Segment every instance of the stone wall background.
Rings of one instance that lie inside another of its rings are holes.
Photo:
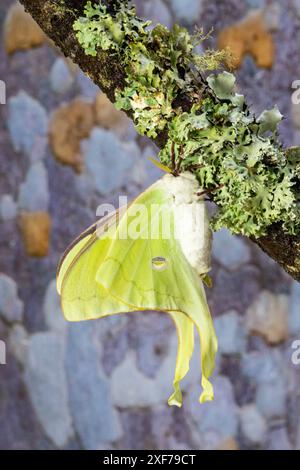
[[[200,371],[196,352],[184,390],[184,405],[181,410],[170,408],[165,404],[171,388],[176,352],[175,330],[170,320],[162,314],[134,314],[73,325],[66,324],[62,317],[54,283],[56,266],[60,255],[70,240],[94,221],[95,208],[102,202],[116,203],[119,192],[132,198],[159,176],[159,171],[146,159],[157,152],[148,140],[137,136],[131,123],[120,113],[115,113],[105,98],[79,70],[63,59],[33,24],[11,0],[2,0],[0,6],[1,41],[0,48],[0,79],[6,82],[7,104],[0,106],[0,340],[6,341],[7,365],[0,365],[0,449],[236,449],[300,449],[300,366],[293,365],[291,344],[300,337],[300,287],[254,245],[244,239],[231,236],[224,230],[215,235],[212,278],[215,286],[207,293],[219,337],[220,349],[214,381],[216,399],[212,404],[198,405]],[[253,49],[241,59],[241,65],[237,72],[239,86],[256,112],[277,104],[286,118],[281,126],[281,136],[286,145],[300,144],[300,106],[291,105],[292,82],[300,78],[299,52],[300,42],[300,2],[295,0],[268,1],[252,0],[138,0],[137,5],[140,12],[169,26],[176,20],[191,28],[196,24],[215,29],[214,38],[227,27],[238,23],[235,45],[239,46],[251,30]],[[263,30],[239,24],[250,11],[257,8],[264,22]],[[270,40],[275,49],[274,57],[270,52]],[[211,39],[208,43],[213,46],[217,39]]]

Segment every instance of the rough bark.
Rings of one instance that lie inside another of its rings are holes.
[[[87,56],[78,42],[72,27],[75,20],[81,13],[86,2],[82,0],[19,0],[44,31],[67,57],[71,58],[107,95],[111,101],[114,101],[116,87],[123,88],[125,74],[120,62],[116,56],[106,51],[99,51],[97,57]],[[267,235],[254,241],[265,252],[285,269],[295,280],[300,281],[300,235],[294,237],[284,233],[279,223],[270,227]],[[188,96],[178,97],[185,110],[191,101]],[[159,147],[163,146],[166,140],[166,135],[162,134],[156,139],[156,143]],[[106,0],[106,4],[112,10],[118,6],[118,0]]]

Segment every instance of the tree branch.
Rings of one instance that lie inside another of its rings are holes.
[[[99,50],[97,57],[87,56],[78,41],[73,28],[74,21],[81,15],[86,2],[81,0],[19,0],[44,31],[62,51],[64,55],[72,59],[101,89],[113,103],[115,99],[115,89],[124,87],[126,74],[118,57],[108,51]],[[265,252],[285,269],[295,280],[300,281],[300,235],[292,236],[285,233],[280,224],[274,224],[269,228],[266,236],[253,240]],[[183,96],[178,96],[176,105],[180,105],[184,111],[189,109],[193,100],[188,93]],[[161,149],[165,144],[167,136],[164,130],[154,141]],[[118,6],[119,0],[106,0],[106,4],[111,14]],[[203,90],[199,90],[200,95]]]

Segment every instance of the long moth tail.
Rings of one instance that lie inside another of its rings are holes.
[[[215,358],[218,348],[218,344],[213,323],[207,302],[206,297],[202,283],[201,286],[204,297],[202,304],[199,309],[199,305],[190,312],[190,315],[194,322],[198,331],[200,339],[201,355],[201,365],[202,375],[201,384],[203,390],[199,398],[199,403],[204,403],[208,401],[212,401],[214,398],[214,394],[213,387],[209,379],[214,370],[215,364]]]
[[[182,406],[182,393],[180,387],[180,383],[187,373],[189,369],[189,364],[194,348],[194,323],[188,316],[180,312],[169,312],[176,326],[178,338],[178,349],[176,363],[175,374],[173,383],[174,391],[167,402],[170,406],[174,405],[180,407]]]

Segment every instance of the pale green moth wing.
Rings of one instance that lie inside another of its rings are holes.
[[[111,242],[110,235],[111,231],[115,230],[118,213],[112,213],[107,217],[103,218],[99,224],[95,224],[84,232],[72,243],[63,256],[57,271],[57,290],[61,297],[62,310],[67,321],[75,322],[99,318],[108,315],[117,313],[128,312],[128,307],[121,308],[120,303],[111,297],[102,286],[97,283],[95,279],[97,270],[99,266],[103,261],[107,249]],[[119,212],[125,212],[126,207]],[[101,239],[97,237],[103,235]],[[105,305],[105,311],[102,310]]]
[[[178,241],[174,235],[174,218],[169,197],[160,180],[137,198],[119,219],[118,224],[112,226],[98,238],[95,233],[88,233],[73,246],[62,262],[58,274],[58,289],[61,295],[64,314],[69,321],[77,321],[98,318],[116,313],[144,310],[158,310],[170,313],[177,327],[179,345],[174,382],[174,392],[168,403],[181,406],[182,400],[179,383],[188,371],[190,358],[193,350],[193,328],[195,324],[200,334],[201,348],[202,382],[203,392],[200,398],[200,402],[213,399],[213,389],[208,379],[214,369],[214,359],[217,347],[214,330],[201,280],[185,257]],[[171,228],[165,240],[165,225]]]
[[[119,223],[117,231],[120,236],[128,232],[128,236],[124,239],[120,240],[118,236],[112,242],[103,262],[99,267],[96,278],[113,296],[130,307],[146,310],[179,311],[187,315],[195,324],[199,332],[201,343],[202,384],[203,392],[200,398],[201,402],[213,399],[213,390],[208,378],[214,369],[214,358],[217,347],[217,343],[211,318],[201,280],[185,258],[179,243],[174,234],[174,223],[172,209],[172,202],[165,190],[162,179],[136,199]],[[166,260],[166,269],[154,271],[150,261],[158,257]],[[139,236],[132,238],[128,229],[134,221],[138,220],[140,231]],[[168,238],[164,240],[164,231],[171,224],[171,229]],[[156,211],[144,210],[150,207],[157,207]],[[140,208],[139,217],[136,216],[136,207]]]

